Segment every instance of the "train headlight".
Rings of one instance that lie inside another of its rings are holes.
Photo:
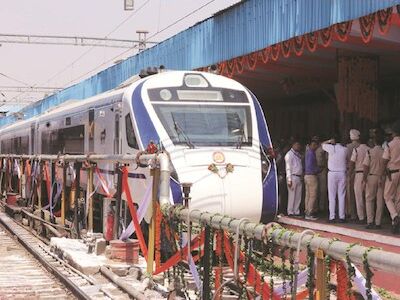
[[[166,89],[162,89],[160,92],[160,96],[163,100],[167,101],[171,100],[172,96],[172,92],[171,94],[170,90]]]
[[[186,86],[191,87],[208,87],[208,83],[203,76],[202,76],[198,74],[189,74],[184,77],[184,82]]]

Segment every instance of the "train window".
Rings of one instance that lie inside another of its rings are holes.
[[[59,152],[65,154],[84,154],[84,125],[79,125],[73,127],[65,128],[57,130],[42,132],[42,154],[58,154]]]
[[[7,140],[2,140],[1,143],[1,150],[2,154],[6,154],[11,153],[11,139],[5,139]]]
[[[125,117],[126,131],[126,136],[127,142],[129,147],[136,149],[139,149],[138,144],[133,127],[132,120],[130,114],[127,114]]]

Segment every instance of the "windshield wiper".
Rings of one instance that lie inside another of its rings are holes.
[[[231,133],[236,134],[238,135],[238,139],[236,145],[236,149],[241,149],[242,144],[245,137],[244,125],[245,124],[241,123],[239,128],[232,130]]]
[[[195,147],[193,143],[192,143],[190,139],[185,132],[181,127],[175,120],[174,117],[172,117],[174,125],[174,128],[178,136],[179,142],[180,140],[179,136],[182,135],[184,139],[186,144],[187,144],[190,149],[194,149]]]

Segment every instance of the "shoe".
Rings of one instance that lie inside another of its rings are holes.
[[[336,223],[336,220],[334,219],[329,219],[328,222],[329,223],[334,224],[332,223]]]
[[[293,217],[297,218],[301,218],[303,216],[300,214],[294,214]]]
[[[399,233],[400,220],[399,216],[397,216],[393,219],[392,226],[392,233],[395,234]]]
[[[338,223],[347,223],[346,219],[339,219]]]
[[[383,228],[382,227],[381,225],[375,225],[375,229],[379,230]]]
[[[375,229],[374,223],[369,223],[366,227],[366,229]]]

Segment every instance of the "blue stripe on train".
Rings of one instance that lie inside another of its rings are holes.
[[[261,223],[267,223],[272,221],[275,219],[277,211],[277,203],[278,195],[277,184],[276,165],[273,161],[270,172],[263,182],[263,201],[261,219]],[[255,108],[258,127],[260,143],[266,148],[271,147],[271,141],[269,135],[268,129],[264,115],[260,104],[254,95],[249,91],[252,96],[253,103]]]
[[[138,134],[139,134],[143,149],[145,149],[151,140],[158,145],[160,141],[160,138],[156,130],[147,110],[145,106],[141,95],[144,82],[137,86],[133,92],[132,101],[133,112],[135,117],[138,128]],[[179,184],[172,179],[171,178],[170,184],[174,203],[182,203],[182,194],[181,189]]]

